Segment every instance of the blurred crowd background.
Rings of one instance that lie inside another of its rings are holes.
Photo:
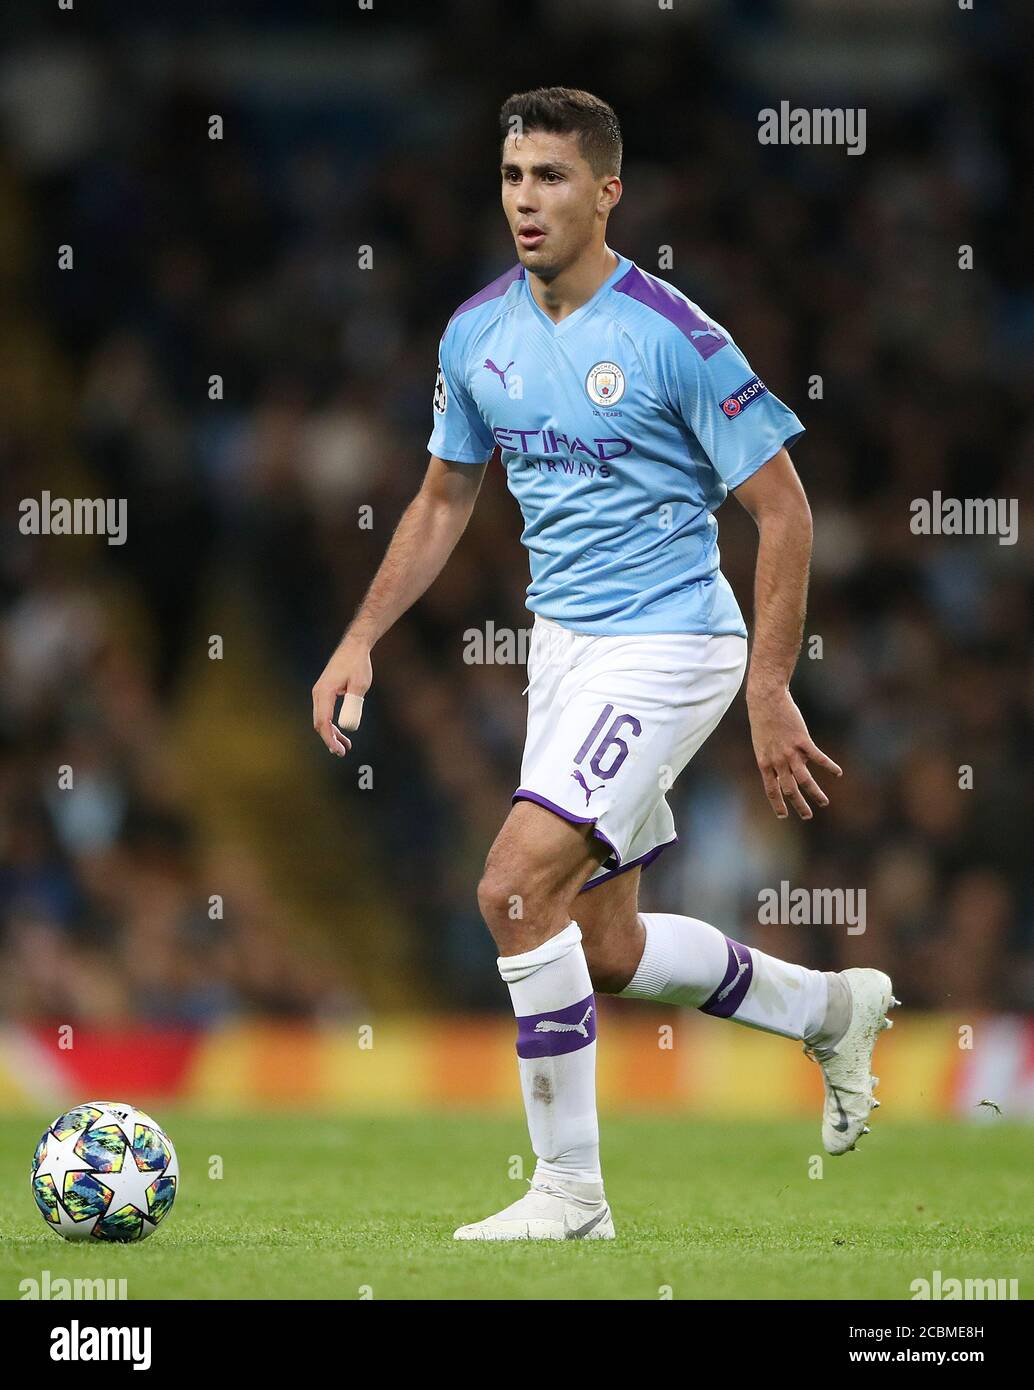
[[[643,876],[643,906],[705,917],[735,937],[822,968],[879,963],[913,1006],[1034,1010],[1032,534],[1034,303],[1030,258],[1032,133],[1023,65],[1033,37],[1030,11],[983,1],[970,13],[928,0],[772,0],[768,3],[471,3],[359,8],[300,0],[211,7],[185,0],[174,6],[15,7],[0,71],[0,327],[5,383],[0,440],[0,1018],[193,1024],[247,1014],[326,1020],[372,1005],[509,1008],[474,901],[479,869],[515,787],[524,730],[523,668],[463,661],[470,630],[528,627],[519,514],[493,461],[471,527],[441,580],[374,653],[375,685],[352,757],[332,761],[311,731],[309,692],[424,472],[438,338],[452,310],[516,259],[498,205],[496,110],[510,91],[556,82],[593,89],[616,106],[626,132],[625,197],[611,224],[610,244],[678,286],[733,332],[756,370],[809,427],[794,454],[814,508],[816,538],[807,645],[794,687],[818,744],[846,768],[828,809],[807,826],[773,820],[755,769],[741,700],[670,795],[682,839]],[[757,112],[786,98],[794,105],[866,107],[867,151],[759,145]],[[21,534],[18,504],[42,494],[127,499],[128,542]],[[913,535],[910,502],[942,495],[1018,499],[1019,541]],[[866,930],[757,924],[759,891],[780,885],[866,889]],[[734,498],[719,514],[724,567],[749,616],[754,535]]]

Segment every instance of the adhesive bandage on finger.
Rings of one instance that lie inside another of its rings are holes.
[[[363,705],[363,698],[353,693],[346,693],[343,697],[340,711],[337,723],[342,730],[354,730],[359,727],[362,715]]]

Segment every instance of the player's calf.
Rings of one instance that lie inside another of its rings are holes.
[[[499,950],[498,971],[509,990],[516,1019],[518,1065],[530,1136],[537,1163],[531,1192],[512,1208],[458,1231],[459,1239],[509,1239],[604,1238],[613,1231],[602,1183],[595,1090],[596,1003],[578,924],[571,919],[568,906],[597,864],[584,834],[535,804],[516,805],[492,848],[478,892],[479,905]]]
[[[583,934],[583,946],[594,989],[601,993],[617,995],[623,991],[633,978],[644,952],[646,933],[637,911],[640,869],[635,867],[579,894],[572,905],[571,914],[578,922]]]

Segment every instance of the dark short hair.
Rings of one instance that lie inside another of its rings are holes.
[[[608,103],[588,92],[564,87],[548,87],[511,95],[500,110],[500,127],[503,143],[511,132],[511,119],[519,117],[524,131],[540,130],[557,134],[578,133],[580,150],[596,177],[620,173],[622,154],[622,136],[617,116]]]

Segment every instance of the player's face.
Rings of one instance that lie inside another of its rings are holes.
[[[604,232],[607,214],[621,191],[617,178],[597,178],[581,152],[577,135],[532,131],[520,136],[507,136],[502,155],[502,202],[522,265],[547,281],[575,262]]]

